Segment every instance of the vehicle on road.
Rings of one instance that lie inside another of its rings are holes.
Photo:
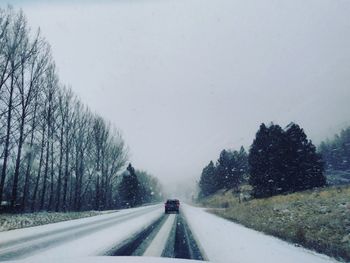
[[[171,212],[179,213],[180,203],[178,199],[168,199],[165,203],[165,213],[167,214]]]

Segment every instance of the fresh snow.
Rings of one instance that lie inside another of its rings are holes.
[[[71,241],[44,251],[29,257],[30,262],[35,262],[41,259],[50,261],[61,257],[61,259],[82,257],[87,256],[93,256],[104,255],[106,252],[130,237],[134,235],[149,225],[161,216],[164,210],[159,206],[159,209],[148,211],[141,215],[138,215],[128,220],[115,225],[93,233],[84,237],[75,239]]]
[[[0,233],[0,256],[6,253],[18,254],[17,258],[31,258],[35,261],[45,258],[53,259],[58,258],[65,258],[78,256],[101,255],[113,246],[123,241],[136,233],[148,225],[161,216],[162,210],[160,205],[154,205],[152,206],[123,210],[117,213],[98,216],[91,218],[86,218],[24,229],[21,229]],[[58,244],[54,242],[61,239],[66,240]],[[49,244],[43,248],[42,244]],[[2,256],[5,261],[7,256]],[[83,235],[80,234],[83,229]]]
[[[144,253],[143,256],[147,256],[160,257],[166,245],[167,240],[170,234],[172,228],[174,224],[176,216],[175,214],[171,214],[166,220],[166,222],[164,223],[159,231],[149,246]]]
[[[114,213],[110,213],[102,215],[71,220],[69,221],[64,221],[56,223],[19,229],[12,230],[8,231],[0,232],[0,248],[2,248],[8,243],[19,241],[25,239],[29,239],[34,237],[38,235],[43,235],[48,234],[54,231],[59,231],[64,229],[70,227],[80,226],[84,224],[96,223],[110,218],[118,217],[140,210],[148,209],[149,207],[145,206],[145,207],[120,210],[120,212]]]
[[[337,262],[336,260],[303,248],[298,247],[274,237],[266,235],[262,233],[232,222],[207,212],[202,208],[198,208],[183,204],[182,211],[197,242],[202,252],[204,252],[204,257],[211,262],[220,263],[238,263],[273,262],[294,263],[298,262],[317,263],[322,263]]]
[[[36,226],[65,221],[82,218],[105,214],[105,212],[99,211],[85,211],[83,212],[39,212],[31,213],[11,214],[5,213],[7,214],[0,214],[0,232],[23,228]],[[110,211],[106,213],[110,213]],[[115,212],[116,210],[112,211]]]
[[[48,261],[44,259],[32,261],[31,263],[88,263],[203,263],[203,261],[173,258],[164,258],[150,257],[128,256],[113,257],[105,256],[99,256],[97,257],[88,257],[72,258],[63,260],[61,259],[57,259]],[[7,261],[7,263],[19,263],[22,261]],[[24,263],[28,263],[27,259]]]
[[[97,263],[122,262],[129,263],[140,262],[145,263],[152,262],[156,263],[191,262],[187,260],[154,258],[153,256],[159,256],[163,248],[175,219],[175,215],[170,215],[157,234],[144,254],[148,257],[102,257],[106,252],[122,243],[151,224],[163,214],[163,208],[160,204],[152,206],[122,210],[116,213],[68,221],[47,225],[9,231],[0,233],[0,254],[7,250],[21,253],[21,246],[25,248],[29,247],[32,251],[28,254],[23,254],[24,260],[17,262],[36,263],[44,262],[81,263]],[[182,203],[181,212],[185,217],[193,235],[205,259],[215,263],[242,263],[269,262],[278,262],[291,263],[297,262],[322,263],[337,262],[334,259],[293,245],[278,239],[253,230],[206,212],[204,208],[196,208]],[[97,229],[87,228],[93,224],[97,224],[112,218],[112,223]],[[69,240],[59,244],[54,243],[54,239],[69,236]],[[75,231],[86,227],[87,232],[83,235],[75,235]],[[40,242],[45,241],[53,244],[47,248],[40,248]]]

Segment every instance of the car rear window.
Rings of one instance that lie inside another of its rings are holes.
[[[170,204],[177,204],[180,202],[177,200],[167,200],[167,203]]]

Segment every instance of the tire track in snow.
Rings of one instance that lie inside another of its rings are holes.
[[[144,253],[143,256],[147,256],[160,257],[162,254],[165,248],[168,239],[175,221],[176,217],[176,215],[172,214],[170,215],[169,215],[165,222],[160,229],[157,234]]]
[[[181,214],[172,214],[170,215],[163,215],[132,237],[130,237],[119,244],[105,254],[111,256],[129,256],[133,255],[151,257],[164,257],[189,259],[204,260],[202,252],[199,248],[185,219]]]

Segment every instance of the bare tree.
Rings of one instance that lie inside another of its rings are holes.
[[[15,167],[12,191],[12,196],[11,201],[13,208],[17,202],[19,171],[21,165],[22,149],[25,137],[25,127],[27,120],[33,109],[32,104],[37,105],[33,101],[37,98],[37,94],[39,91],[38,84],[41,84],[40,79],[44,73],[48,62],[49,54],[48,48],[44,54],[42,48],[46,46],[39,38],[39,33],[31,44],[27,40],[20,55],[21,63],[19,69],[19,75],[15,85],[19,96],[19,133],[16,162]],[[34,106],[34,110],[36,111],[36,106]]]
[[[46,83],[45,94],[47,102],[47,112],[46,117],[47,129],[46,152],[46,156],[43,181],[43,185],[41,193],[40,210],[44,209],[45,201],[45,197],[47,188],[48,172],[49,174],[50,148],[51,144],[49,143],[53,141],[53,118],[54,98],[57,88],[58,82],[55,70],[54,64],[51,64],[48,69],[46,73]]]
[[[24,58],[21,55],[26,48],[27,42],[26,22],[22,11],[15,15],[12,12],[12,10],[8,10],[8,29],[3,47],[5,54],[5,64],[2,68],[2,76],[0,82],[0,92],[4,85],[8,90],[7,103],[7,112],[6,131],[5,138],[3,159],[0,184],[0,204],[2,200],[4,186],[7,174],[7,168],[10,151],[10,143],[12,118],[12,114],[14,106],[14,100],[15,86],[18,76],[17,71]]]
[[[39,33],[32,35],[26,24],[26,20],[22,12],[15,12],[11,7],[5,10],[0,8],[0,162],[0,203],[3,198],[10,200],[13,208],[17,207],[19,203],[23,211],[29,210],[33,211],[45,209],[59,211],[93,209],[105,209],[114,206],[113,192],[117,189],[117,178],[127,159],[127,152],[122,138],[116,129],[97,114],[93,114],[69,89],[60,84],[51,55],[49,45],[41,38]]]
[[[36,202],[38,194],[39,189],[39,185],[41,177],[42,168],[44,157],[45,142],[46,128],[46,121],[45,123],[46,115],[46,101],[45,101],[43,106],[43,110],[41,111],[39,116],[42,117],[41,120],[40,125],[36,126],[40,128],[40,130],[38,130],[38,133],[41,133],[40,148],[40,155],[38,168],[37,173],[35,180],[35,183],[33,192],[31,200],[31,209],[32,213],[35,210],[36,206]]]

